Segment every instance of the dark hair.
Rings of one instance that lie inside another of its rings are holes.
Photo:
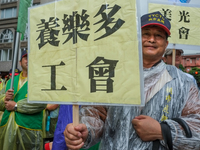
[[[167,33],[168,32],[165,32],[166,38],[167,42],[168,41],[168,37],[169,37]]]
[[[168,55],[165,54],[164,56],[166,59]]]

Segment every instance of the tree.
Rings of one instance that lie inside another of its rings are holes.
[[[188,73],[192,75],[193,75],[197,82],[198,85],[200,82],[200,68],[194,67],[192,68],[191,69]]]
[[[186,67],[185,69],[181,63],[179,66],[179,70],[180,69],[184,72],[186,72]]]

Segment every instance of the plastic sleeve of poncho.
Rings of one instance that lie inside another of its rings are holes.
[[[183,129],[178,123],[172,120],[165,120],[170,127],[173,141],[173,148],[175,149],[188,150],[190,149],[199,150],[200,146],[200,101],[199,96],[200,98],[199,92],[197,87],[193,86],[192,86],[189,93],[188,99],[185,105],[180,118],[184,120],[188,125],[189,126],[192,133],[192,138],[187,138]]]
[[[86,144],[88,145],[84,145],[84,149],[87,149],[92,146],[96,144],[101,140],[101,136],[103,132],[104,123],[103,119],[102,121],[99,114],[101,113],[101,108],[102,110],[102,111],[106,109],[105,107],[100,106],[99,109],[97,109],[91,106],[86,107],[82,106],[79,113],[80,117],[80,123],[82,123],[86,125],[89,129],[91,133],[91,135],[90,139],[86,139],[90,141],[90,142]]]
[[[1,124],[2,117],[5,110],[5,105],[4,100],[5,94],[0,94],[0,122]]]
[[[5,111],[5,105],[4,101],[5,95],[6,91],[5,93],[5,86],[6,88],[5,84],[3,88],[0,92],[0,111]]]
[[[46,108],[46,104],[31,103],[29,103],[27,102],[27,98],[26,98],[24,99],[23,99],[17,102],[17,111],[21,113],[29,114],[33,114],[39,112],[40,112]]]
[[[0,89],[0,94],[5,94],[5,91],[6,85],[4,80],[1,80],[2,84],[1,82],[0,86],[1,84]]]
[[[4,100],[5,94],[1,94],[0,97],[0,111],[5,111],[5,105]]]
[[[0,129],[0,150],[18,150],[16,149],[23,150],[29,150],[27,149],[34,150],[43,150],[42,131],[38,130],[28,130],[24,128],[21,128],[16,124],[15,119],[15,114],[13,110],[10,115],[7,123],[5,126],[1,126]],[[19,136],[16,136],[17,135]]]

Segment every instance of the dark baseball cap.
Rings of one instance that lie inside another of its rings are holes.
[[[22,51],[21,58],[20,60],[22,60],[23,57],[27,56],[27,50],[23,50],[25,51]]]
[[[141,28],[151,25],[155,25],[160,27],[165,30],[169,37],[171,33],[170,34],[171,25],[168,19],[167,19],[158,11],[156,12],[146,14],[141,17]]]
[[[14,73],[15,76],[19,74],[20,74],[20,70],[16,68],[15,71],[15,75]],[[9,74],[11,77],[12,73],[12,69],[10,69]]]

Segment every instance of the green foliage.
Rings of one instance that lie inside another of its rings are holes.
[[[185,69],[181,63],[179,66],[179,70],[180,69],[184,72],[186,72],[186,67]]]
[[[197,82],[198,83],[200,83],[200,68],[194,67],[192,68],[191,69],[188,73],[192,75],[193,75]],[[197,74],[194,73],[197,72]]]

